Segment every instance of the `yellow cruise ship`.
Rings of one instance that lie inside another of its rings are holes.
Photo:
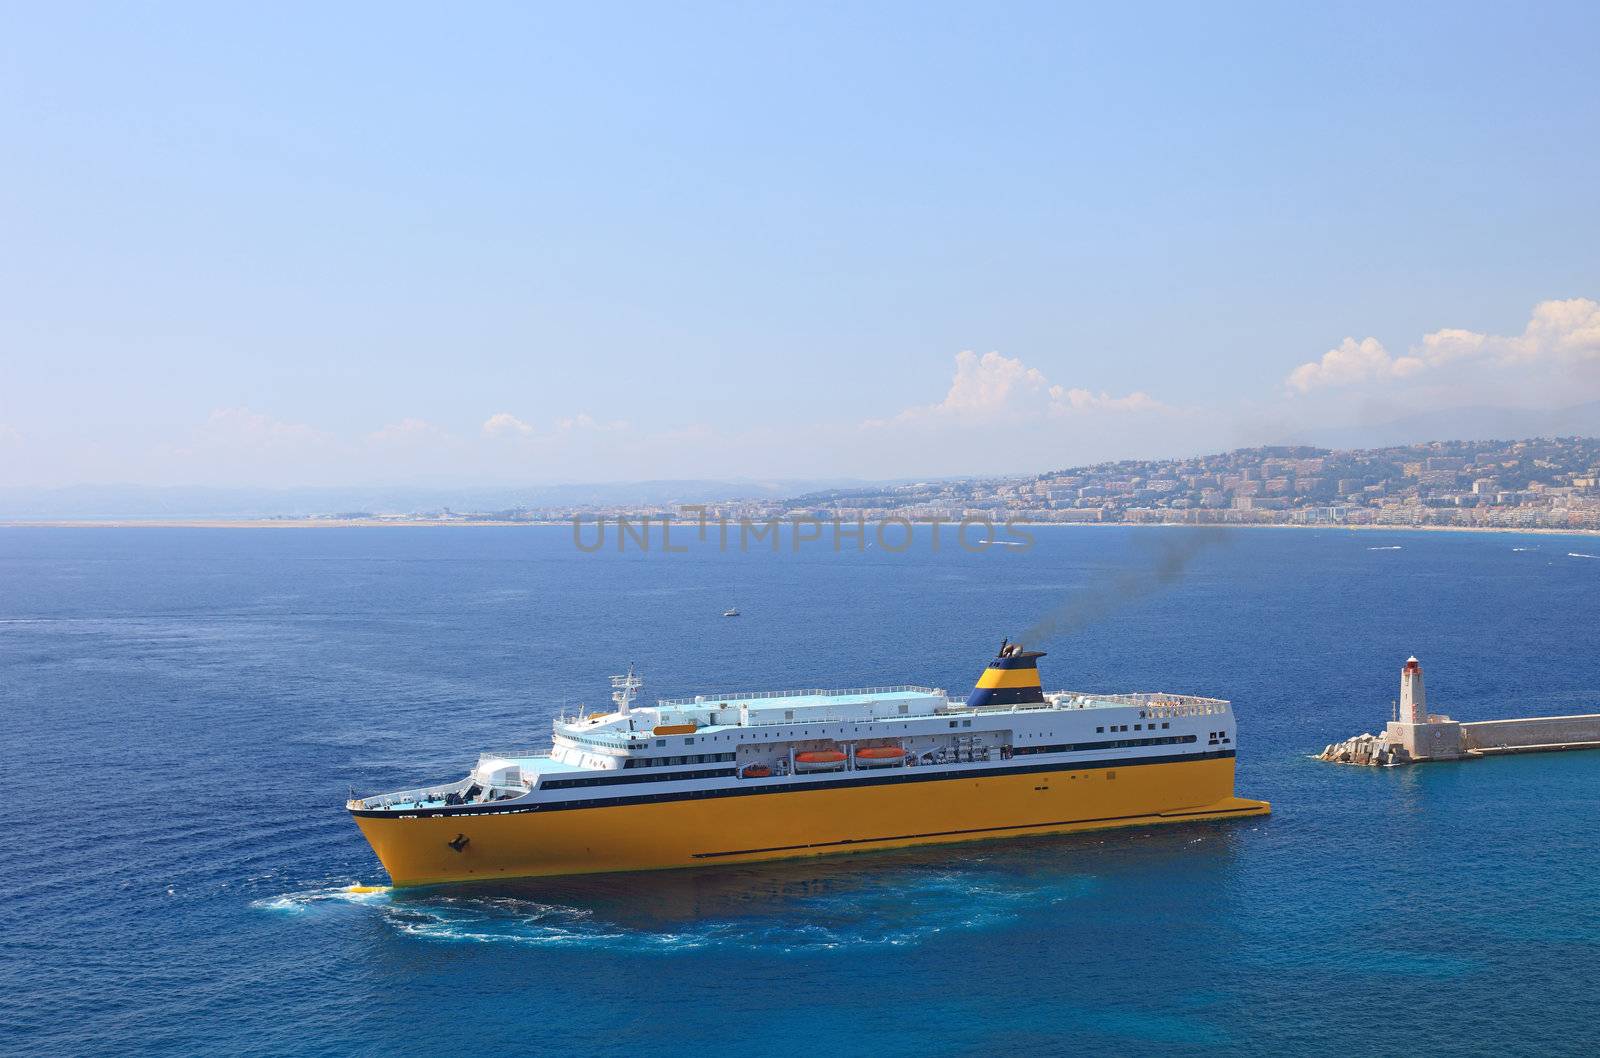
[[[348,809],[397,887],[521,877],[681,868],[1131,826],[1227,819],[1268,814],[1268,803],[1233,796],[1237,728],[1229,701],[1165,693],[1105,694],[1042,691],[1037,653],[1006,642],[964,702],[932,687],[911,686],[702,695],[635,707],[641,679],[632,672],[613,678],[612,712],[556,719],[549,752],[484,754],[470,774],[460,780],[349,801]]]

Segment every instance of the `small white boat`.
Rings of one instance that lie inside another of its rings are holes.
[[[724,611],[721,616],[726,618],[731,617],[737,617],[741,615],[739,610],[736,606]]]

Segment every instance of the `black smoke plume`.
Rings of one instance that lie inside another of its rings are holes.
[[[1033,646],[1059,635],[1069,635],[1106,617],[1127,604],[1170,586],[1182,578],[1193,558],[1203,551],[1232,541],[1232,533],[1220,528],[1200,528],[1191,530],[1154,530],[1138,541],[1142,550],[1148,550],[1148,560],[1136,566],[1097,574],[1063,603],[1045,615],[1023,634],[1021,642]]]

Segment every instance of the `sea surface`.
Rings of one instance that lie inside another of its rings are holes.
[[[1600,559],[1596,538],[1506,534],[1098,528],[1037,530],[1035,546],[971,552],[921,535],[906,552],[814,544],[725,552],[689,537],[687,552],[578,551],[569,527],[330,529],[0,528],[0,782],[9,821],[0,867],[0,1051],[11,1054],[635,1056],[1109,1054],[1593,1054],[1600,1050],[1600,752],[1546,754],[1382,771],[1321,764],[1308,755],[1387,720],[1406,656],[1423,659],[1431,707],[1464,720],[1600,710]],[[608,700],[607,676],[634,663],[647,678],[645,697],[745,689],[929,682],[964,694],[999,644],[1055,610],[1042,667],[1049,688],[1179,691],[1232,698],[1239,716],[1239,793],[1273,802],[1271,818],[691,871],[356,895],[345,887],[386,879],[342,807],[345,797],[462,775],[481,749],[544,745],[556,713]]]

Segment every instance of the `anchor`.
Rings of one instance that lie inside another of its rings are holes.
[[[448,846],[458,853],[463,851],[470,841],[464,834],[458,832],[458,835],[447,843]]]

